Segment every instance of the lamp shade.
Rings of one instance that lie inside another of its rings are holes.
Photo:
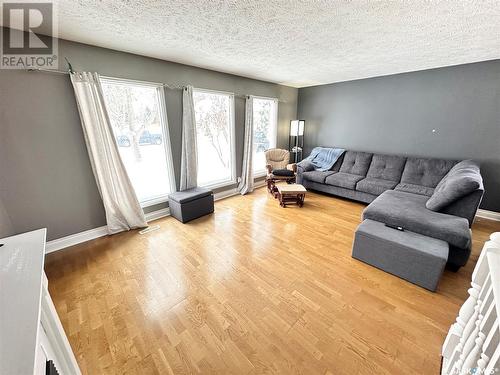
[[[304,132],[305,120],[292,120],[291,122],[290,131],[290,135],[293,136],[303,136]]]

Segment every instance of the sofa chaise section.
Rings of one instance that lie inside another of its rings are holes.
[[[470,229],[484,192],[479,166],[472,161],[462,161],[422,158],[393,155],[374,154],[347,150],[330,171],[318,172],[308,166],[307,161],[298,165],[298,182],[303,184],[306,188],[370,204],[363,213],[363,219],[370,219],[380,223],[402,227],[409,231],[444,241],[449,244],[449,265],[456,269],[466,263],[470,254],[471,237]],[[473,186],[471,190],[467,192],[467,186]]]
[[[467,219],[460,217],[430,210],[426,208],[426,203],[429,197],[405,192],[391,190],[385,192],[372,202],[363,212],[362,216],[363,220],[368,219],[390,225],[395,227],[399,226],[407,230],[447,242],[450,246],[448,262],[453,267],[464,266],[470,254],[471,244],[471,233]]]
[[[369,219],[384,223],[393,226],[400,226],[406,229],[410,229],[414,232],[443,240],[454,246],[465,249],[469,247],[471,239],[470,230],[466,219],[456,216],[430,210],[426,208],[427,197],[400,191],[389,190],[385,192],[364,209],[362,216],[363,219]]]

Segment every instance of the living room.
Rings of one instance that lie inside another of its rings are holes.
[[[64,2],[3,2],[0,114],[0,374],[349,374],[494,373],[500,369],[500,73],[500,5],[497,1],[411,2],[220,1]]]

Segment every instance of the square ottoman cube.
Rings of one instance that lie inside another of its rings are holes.
[[[352,253],[352,257],[432,291],[435,291],[447,261],[449,249],[448,243],[444,241],[408,231],[401,231],[388,227],[383,223],[367,219],[360,224],[356,230]]]
[[[171,215],[180,221],[184,223],[200,217],[214,212],[214,202],[213,191],[203,188],[196,187],[191,189],[173,193],[169,195],[169,206]]]

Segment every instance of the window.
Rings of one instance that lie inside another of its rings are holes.
[[[197,136],[198,174],[197,181],[199,186],[207,186],[214,187],[227,185],[235,182],[235,162],[234,139],[234,98],[232,94],[196,89],[193,94],[195,113]]]
[[[253,173],[257,176],[265,175],[266,171],[265,166],[266,165],[264,152],[268,149],[276,147],[277,131],[277,99],[258,98],[254,98],[253,103],[253,130],[254,128],[253,143],[254,152],[253,159]]]
[[[107,110],[121,157],[141,205],[145,207],[166,201],[169,193],[175,190],[175,181],[173,175],[173,169],[163,90],[160,84],[106,78],[101,80]]]

